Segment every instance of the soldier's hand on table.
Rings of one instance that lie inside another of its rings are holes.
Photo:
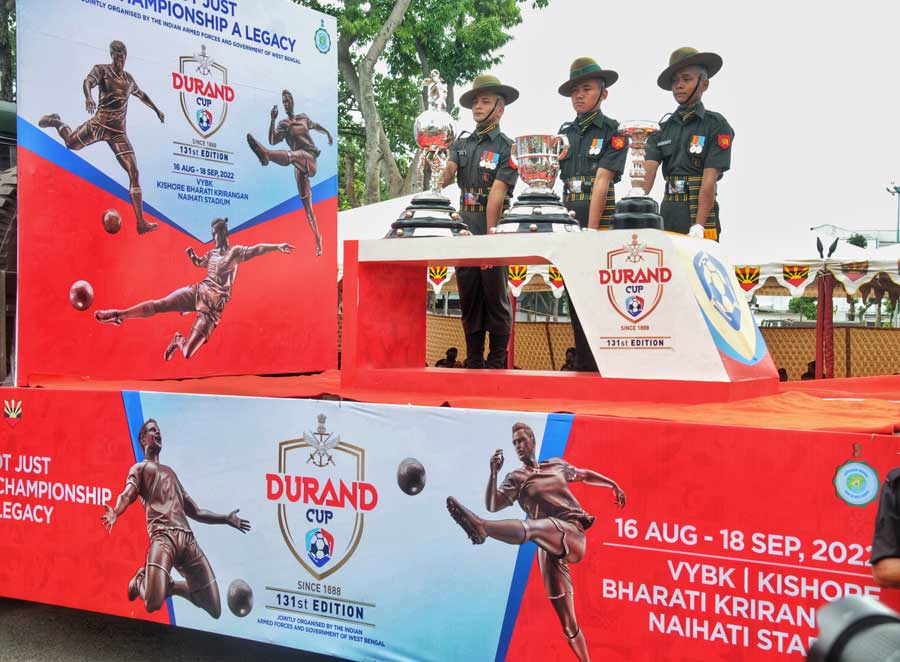
[[[693,224],[690,229],[688,235],[695,238],[704,238],[704,226],[699,224]]]

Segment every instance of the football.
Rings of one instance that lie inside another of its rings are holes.
[[[419,494],[424,488],[426,479],[424,466],[414,458],[407,458],[401,462],[398,467],[397,478],[398,485],[403,492],[412,496]]]
[[[309,544],[309,548],[308,552],[311,558],[315,561],[321,563],[328,559],[331,555],[331,551],[328,542],[322,534],[321,532],[316,532],[313,536]]]
[[[117,233],[121,227],[121,217],[118,211],[114,209],[108,209],[103,214],[102,220],[104,229],[111,234]]]
[[[241,579],[236,579],[228,586],[227,599],[228,605],[233,614],[239,617],[243,617],[249,614],[253,606],[253,593],[251,588],[247,582]]]
[[[76,310],[83,311],[88,309],[91,305],[94,299],[94,292],[91,284],[83,280],[79,280],[72,284],[69,294],[69,299],[71,304]]]

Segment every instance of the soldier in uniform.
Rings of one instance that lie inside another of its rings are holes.
[[[672,92],[679,107],[661,125],[660,130],[649,136],[646,152],[646,175],[644,190],[649,193],[654,183],[658,167],[662,162],[665,190],[661,210],[665,230],[718,240],[721,230],[718,203],[716,199],[716,183],[729,168],[734,131],[721,114],[705,109],[701,99],[709,84],[709,79],[720,70],[723,62],[719,55],[709,52],[700,52],[688,46],[672,52],[668,66],[658,77],[658,86]]]
[[[289,244],[258,244],[251,246],[229,245],[227,237],[228,233],[227,218],[218,218],[213,220],[211,227],[216,246],[201,257],[197,256],[190,246],[186,251],[187,256],[196,267],[207,268],[207,277],[199,283],[177,289],[162,299],[144,301],[125,309],[97,310],[94,315],[98,322],[119,325],[125,320],[131,318],[143,318],[166,312],[198,313],[187,339],[178,331],[163,354],[167,362],[176,350],[180,350],[186,359],[190,359],[208,339],[219,323],[225,306],[230,299],[239,264],[270,252],[292,253],[295,248]]]
[[[900,467],[895,467],[888,472],[883,484],[878,505],[870,560],[874,580],[880,587],[896,589],[900,587]]]
[[[118,497],[114,508],[107,505],[100,521],[109,534],[117,520],[137,498],[145,508],[149,542],[145,564],[139,567],[128,586],[128,599],[132,601],[141,596],[149,613],[160,609],[169,596],[178,596],[205,610],[216,620],[221,614],[221,602],[215,575],[207,558],[194,537],[187,518],[207,524],[228,525],[243,533],[250,531],[250,522],[237,516],[238,509],[224,515],[201,509],[187,493],[172,468],[160,463],[159,456],[162,446],[162,438],[158,423],[153,419],[149,419],[141,426],[138,439],[145,455],[144,460],[132,466],[128,473],[123,491]],[[175,582],[170,573],[173,566],[185,580]]]
[[[514,102],[520,96],[517,90],[500,82],[494,75],[484,75],[474,78],[472,89],[461,96],[459,102],[462,107],[471,109],[476,126],[474,133],[462,133],[450,148],[449,159],[443,182],[445,186],[456,179],[460,189],[460,214],[473,234],[483,235],[496,225],[504,210],[508,208],[518,176],[510,164],[511,139],[501,132],[499,124],[506,105]],[[459,267],[456,271],[467,351],[466,368],[505,368],[507,363],[507,347],[511,331],[512,319],[507,290],[507,267]],[[485,337],[489,334],[489,351],[486,363],[484,356]]]
[[[497,479],[504,462],[502,449],[497,449],[490,460],[490,472],[485,495],[485,508],[493,513],[518,503],[528,519],[489,520],[479,517],[451,496],[446,501],[449,513],[474,544],[483,544],[488,537],[515,546],[532,540],[538,547],[537,558],[546,593],[562,626],[566,639],[579,661],[586,662],[590,659],[584,635],[577,622],[574,604],[574,591],[569,564],[581,561],[586,551],[586,530],[594,523],[595,517],[585,512],[569,488],[569,483],[582,482],[588,486],[612,489],[616,506],[624,508],[627,496],[614,480],[589,469],[577,468],[559,457],[537,462],[535,454],[535,436],[531,427],[520,422],[512,426],[512,441],[522,465],[512,470],[497,487]]]
[[[160,122],[164,122],[164,114],[138,86],[132,75],[124,70],[127,53],[126,46],[120,41],[112,41],[110,45],[111,64],[98,64],[93,67],[83,82],[86,111],[93,116],[73,131],[56,113],[42,116],[37,123],[42,128],[55,128],[69,150],[79,150],[86,146],[102,141],[107,143],[129,178],[129,192],[137,223],[137,232],[142,234],[155,230],[158,225],[144,220],[142,210],[142,194],[136,157],[126,132],[126,115],[130,96],[134,96],[156,113]],[[93,102],[92,91],[94,87],[98,87],[98,103]]]
[[[615,207],[614,184],[620,180],[627,156],[627,139],[618,132],[618,122],[602,114],[600,106],[607,97],[609,88],[617,81],[618,75],[615,71],[603,69],[593,58],[580,57],[571,64],[568,80],[559,87],[559,93],[571,99],[573,108],[577,114],[575,120],[561,125],[559,133],[567,136],[570,146],[567,154],[560,162],[561,177],[564,185],[564,205],[574,212],[582,228],[607,230]],[[597,366],[574,307],[570,301],[570,309],[576,349],[575,371],[597,371]]]
[[[312,204],[310,179],[317,174],[317,159],[320,153],[312,139],[309,131],[315,131],[325,134],[329,145],[333,145],[333,138],[327,129],[311,119],[305,114],[294,115],[294,100],[290,91],[283,89],[282,100],[287,116],[276,127],[275,122],[278,116],[277,106],[273,106],[270,115],[270,124],[268,136],[269,143],[274,146],[284,140],[290,149],[286,150],[270,150],[266,148],[250,134],[247,135],[248,144],[263,166],[267,165],[270,161],[280,166],[293,166],[298,193],[306,213],[309,225],[314,235],[316,256],[322,256],[322,242]]]

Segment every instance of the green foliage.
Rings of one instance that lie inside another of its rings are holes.
[[[15,81],[16,77],[16,5],[15,0],[0,0],[0,80],[0,99],[8,101],[16,101]]]
[[[860,234],[853,234],[847,239],[847,243],[862,248],[867,248],[867,241],[866,237]]]
[[[413,134],[414,119],[424,107],[421,82],[432,69],[437,69],[448,85],[449,102],[455,103],[455,89],[501,62],[496,52],[511,39],[510,30],[521,23],[521,6],[545,7],[549,0],[413,0],[381,58],[374,78],[375,102],[392,152],[402,176],[406,176],[417,150]],[[341,72],[339,96],[339,208],[345,209],[363,199],[366,171],[373,165],[365,163],[366,136],[360,108]],[[394,8],[395,0],[345,0],[341,3],[316,0],[293,0],[299,4],[337,16],[340,42],[352,44],[351,53],[358,74],[358,64]],[[356,201],[347,196],[347,154],[355,163],[352,189],[358,193]],[[386,197],[385,186],[382,186],[382,198]]]
[[[795,297],[790,299],[788,306],[789,311],[797,313],[801,313],[803,318],[807,320],[816,320],[817,314],[817,299],[813,297]]]

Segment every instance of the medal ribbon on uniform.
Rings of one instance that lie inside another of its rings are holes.
[[[705,136],[699,135],[693,135],[690,143],[689,152],[698,154],[702,153],[704,147],[705,141]]]

